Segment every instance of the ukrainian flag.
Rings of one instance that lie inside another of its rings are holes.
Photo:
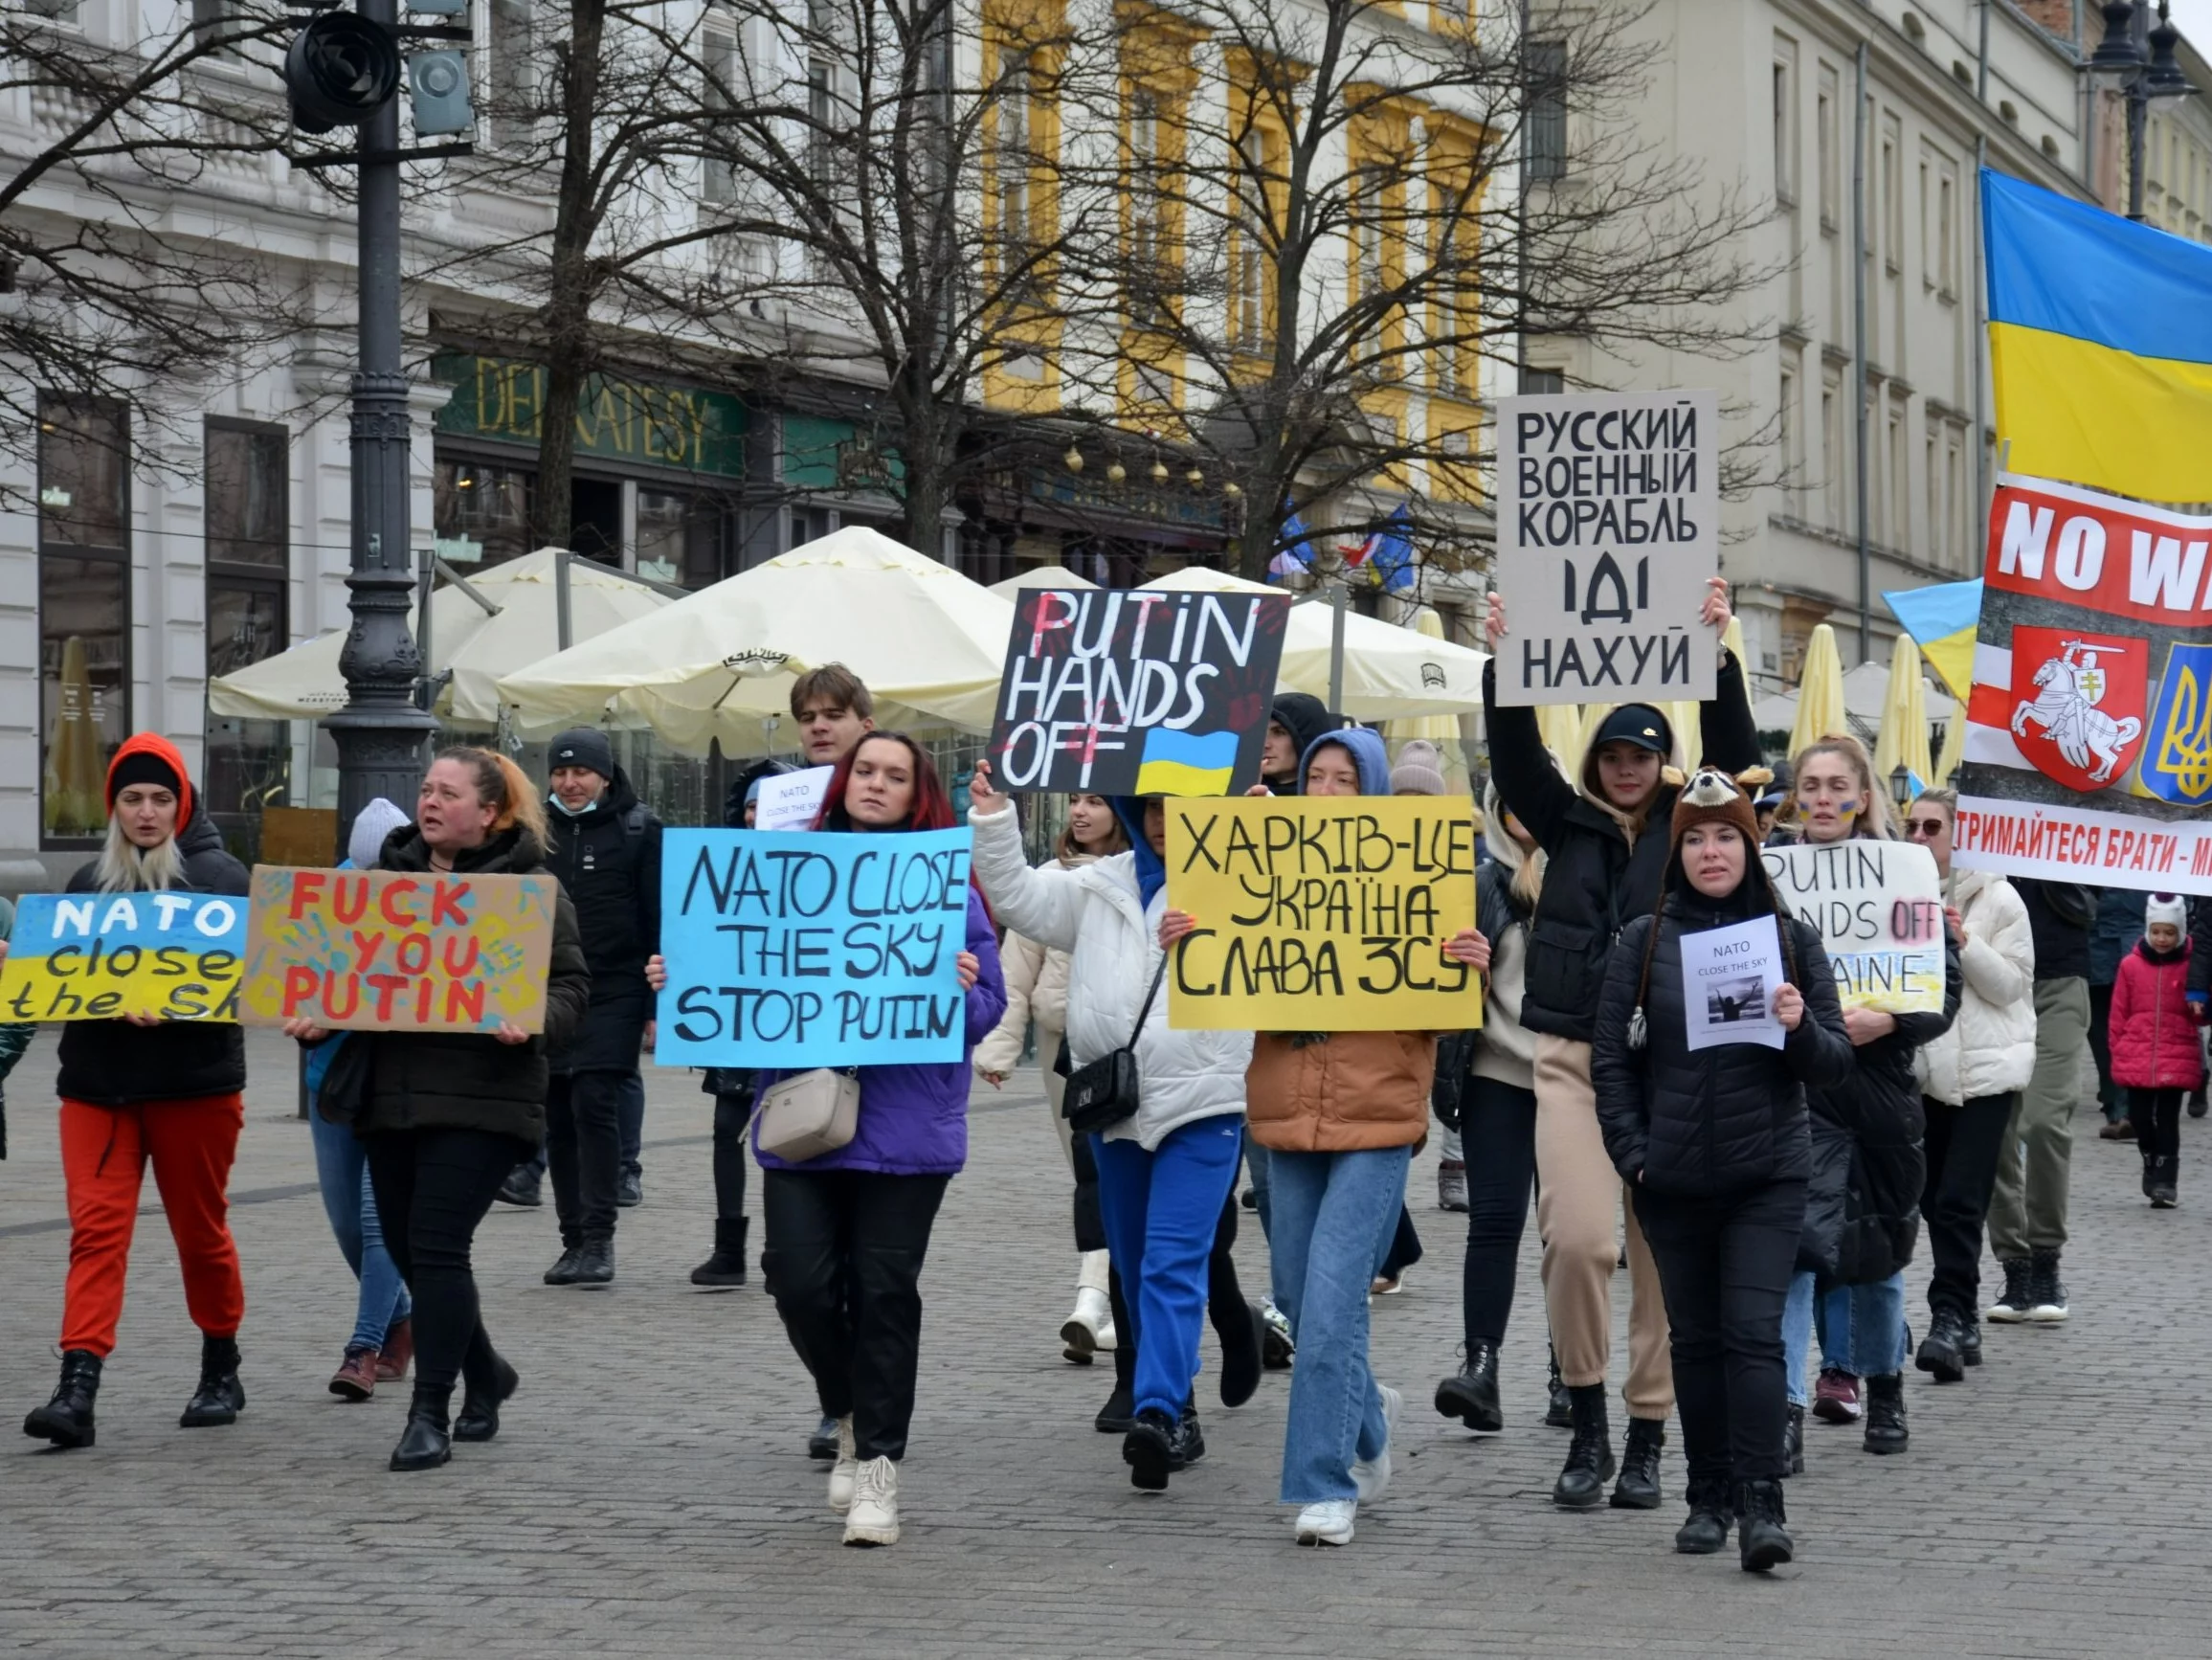
[[[1981,578],[1969,581],[1935,585],[1913,590],[1884,592],[1883,596],[1905,630],[1936,671],[1953,696],[1963,702],[1970,697],[1973,680],[1973,660],[1984,585]]]
[[[1156,727],[1147,729],[1136,785],[1138,796],[1203,796],[1223,795],[1231,783],[1241,735],[1235,731],[1194,733]]]
[[[1984,168],[1980,175],[1996,416],[2004,470],[2087,485],[2155,502],[2192,503],[2212,499],[2212,250]]]

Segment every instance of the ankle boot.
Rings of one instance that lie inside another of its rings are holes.
[[[2025,1317],[2036,1323],[2058,1323],[2067,1320],[2069,1311],[2067,1291],[2060,1273],[2061,1252],[2058,1247],[2036,1248],[2031,1255],[2028,1286],[2031,1302]],[[2170,1164],[2165,1176],[2170,1183],[2174,1176]]]
[[[390,1458],[390,1469],[396,1472],[434,1469],[451,1460],[451,1439],[447,1425],[451,1387],[434,1388],[417,1380],[402,1436]]]
[[[512,1365],[495,1352],[487,1377],[481,1380],[470,1380],[464,1398],[463,1407],[452,1425],[452,1439],[466,1442],[487,1442],[495,1437],[499,1428],[501,1405],[519,1388],[519,1375]]]
[[[62,1355],[59,1380],[48,1403],[30,1412],[23,1424],[25,1435],[49,1441],[57,1448],[91,1447],[95,1443],[95,1402],[103,1365],[101,1357],[87,1351],[70,1350]]]
[[[1905,1450],[1910,1442],[1902,1373],[1866,1378],[1866,1402],[1863,1446],[1868,1453],[1888,1454]]]
[[[614,1241],[611,1235],[587,1236],[577,1255],[573,1282],[579,1286],[595,1287],[611,1284],[615,1276]]]
[[[1572,1427],[1573,1422],[1571,1400],[1562,1380],[1555,1348],[1551,1348],[1549,1357],[1547,1412],[1543,1423],[1549,1427]]]
[[[1722,1477],[1692,1477],[1687,1484],[1688,1517],[1675,1535],[1675,1549],[1682,1554],[1715,1554],[1725,1546],[1731,1523],[1729,1483]]]
[[[749,1218],[740,1217],[732,1219],[716,1219],[714,1252],[689,1275],[692,1284],[704,1287],[739,1287],[747,1284],[746,1250]]]
[[[1478,1339],[1468,1344],[1461,1371],[1440,1382],[1435,1393],[1435,1407],[1441,1416],[1459,1419],[1468,1430],[1494,1435],[1504,1428],[1498,1380],[1499,1345],[1488,1339]]]
[[[1745,1482],[1738,1487],[1735,1506],[1738,1523],[1740,1565],[1746,1572],[1762,1572],[1792,1560],[1795,1543],[1785,1526],[1786,1517],[1781,1484],[1771,1480]]]
[[[1960,1312],[1947,1305],[1932,1309],[1929,1332],[1919,1346],[1915,1358],[1916,1368],[1931,1374],[1939,1384],[1960,1381],[1964,1375],[1965,1318]]]
[[[1783,1470],[1785,1475],[1802,1474],[1804,1470],[1803,1433],[1805,1408],[1802,1404],[1792,1402],[1788,1405],[1783,1443]]]
[[[1552,1497],[1557,1507],[1577,1510],[1596,1508],[1605,1503],[1604,1483],[1613,1477],[1617,1467],[1610,1446],[1604,1383],[1570,1388],[1573,1435],[1570,1450]]]
[[[1665,1443],[1665,1422],[1630,1417],[1618,1483],[1610,1497],[1611,1508],[1647,1510],[1658,1508],[1662,1500],[1658,1475],[1661,1452]]]
[[[247,1402],[237,1372],[241,1357],[234,1337],[204,1335],[199,1383],[179,1420],[182,1427],[222,1426],[234,1424]]]

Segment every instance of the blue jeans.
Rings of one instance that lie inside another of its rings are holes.
[[[1270,1235],[1274,1301],[1290,1321],[1299,1359],[1292,1375],[1281,1490],[1282,1502],[1304,1505],[1355,1497],[1351,1464],[1378,1456],[1387,1445],[1387,1425],[1368,1357],[1370,1287],[1396,1232],[1412,1150],[1399,1147],[1344,1153],[1273,1152],[1270,1156]]]
[[[327,1122],[311,1106],[308,1115],[323,1203],[340,1248],[359,1283],[355,1327],[346,1348],[383,1348],[390,1326],[412,1316],[410,1292],[386,1247],[368,1171],[365,1146],[348,1126]]]
[[[1809,1402],[1808,1364],[1817,1319],[1821,1342],[1821,1365],[1860,1377],[1890,1375],[1901,1372],[1910,1339],[1905,1319],[1905,1292],[1902,1271],[1881,1282],[1831,1289],[1816,1296],[1816,1276],[1806,1269],[1793,1276],[1784,1309],[1783,1333],[1790,1402],[1802,1406]]]
[[[1210,1259],[1224,1201],[1233,1183],[1240,1154],[1241,1121],[1237,1114],[1222,1114],[1180,1125],[1149,1153],[1135,1140],[1092,1136],[1102,1215],[1131,1326],[1118,1340],[1135,1344],[1134,1410],[1155,1409],[1177,1420],[1197,1373],[1199,1334],[1206,1309]]]

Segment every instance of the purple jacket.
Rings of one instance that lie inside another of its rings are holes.
[[[968,1139],[967,1110],[972,1080],[971,1058],[972,1048],[999,1023],[1007,1001],[994,931],[979,896],[972,886],[968,898],[966,949],[978,958],[979,974],[966,999],[966,1029],[961,1058],[937,1064],[864,1066],[858,1069],[861,1094],[855,1138],[843,1148],[797,1165],[760,1151],[756,1117],[754,1131],[755,1155],[764,1169],[855,1170],[892,1175],[952,1175],[964,1168]],[[761,1070],[756,1077],[761,1094],[790,1071]]]

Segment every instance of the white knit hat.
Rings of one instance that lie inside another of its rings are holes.
[[[348,857],[357,868],[369,869],[376,867],[384,843],[393,830],[406,825],[411,821],[404,810],[386,798],[379,796],[365,804],[357,816],[348,836]]]
[[[2173,894],[2153,893],[2145,906],[2145,928],[2161,923],[2171,925],[2186,934],[2188,929],[2187,901],[2181,896]]]

